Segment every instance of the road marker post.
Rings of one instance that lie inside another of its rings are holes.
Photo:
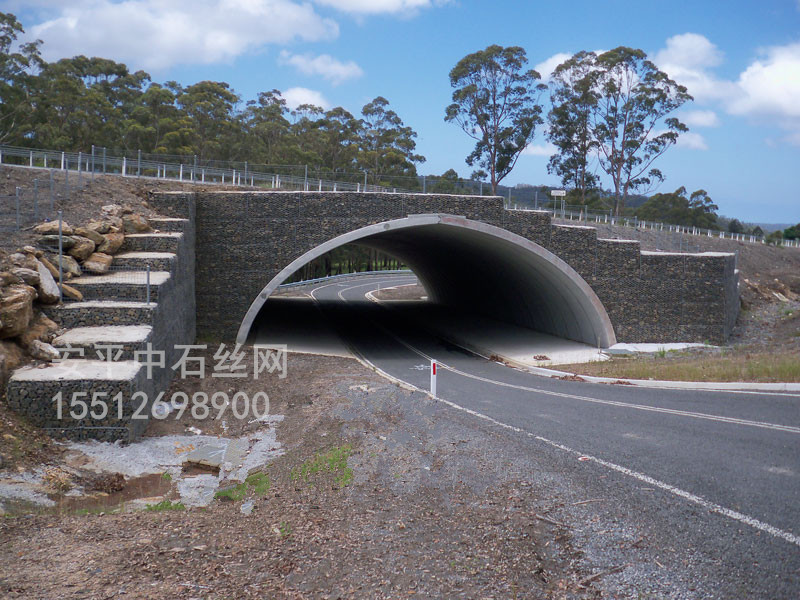
[[[431,359],[431,368],[430,387],[430,391],[431,395],[435,398],[437,397],[437,363],[435,359]]]

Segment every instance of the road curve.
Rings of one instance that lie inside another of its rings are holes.
[[[310,292],[330,324],[359,357],[392,378],[421,389],[429,389],[429,358],[439,361],[438,398],[453,409],[467,413],[525,445],[529,452],[552,456],[553,467],[586,489],[586,494],[609,499],[651,541],[653,551],[666,561],[670,553],[688,552],[706,591],[717,597],[744,597],[797,598],[800,588],[800,395],[666,390],[592,384],[543,378],[477,357],[415,325],[407,312],[377,306],[364,297],[369,290],[412,282],[414,277],[370,275],[356,280],[317,284]]]

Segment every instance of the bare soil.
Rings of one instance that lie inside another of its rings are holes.
[[[206,509],[76,515],[68,510],[53,514],[33,514],[0,520],[0,591],[7,598],[101,598],[124,597],[171,598],[358,598],[503,597],[595,598],[600,596],[580,552],[572,547],[570,530],[545,515],[556,502],[502,462],[485,461],[486,433],[470,430],[480,425],[442,414],[442,406],[390,384],[353,360],[292,354],[286,380],[268,380],[272,412],[285,415],[277,436],[287,453],[266,468],[271,486],[264,496],[250,495],[255,507],[249,516],[241,512],[242,501],[216,501]],[[352,481],[343,485],[335,474],[322,471],[303,480],[292,473],[324,452],[349,447]],[[195,426],[206,432],[218,431],[220,421],[194,421],[186,412],[180,422],[163,421],[150,427],[149,436]],[[229,383],[210,379],[179,381],[171,390],[228,389]],[[260,385],[249,380],[236,388],[246,392]],[[246,432],[246,422],[232,425]]]

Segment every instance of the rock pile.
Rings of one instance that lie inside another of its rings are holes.
[[[0,341],[0,384],[4,386],[12,352],[8,343],[15,343],[31,357],[42,360],[58,359],[58,353],[50,344],[59,327],[38,310],[38,305],[58,304],[62,291],[65,298],[79,301],[83,300],[81,292],[64,282],[85,274],[105,274],[111,267],[114,255],[122,249],[126,233],[143,233],[151,230],[147,219],[122,206],[111,204],[103,207],[100,217],[76,228],[65,221],[61,221],[62,273],[62,284],[59,290],[59,222],[49,221],[36,226],[33,230],[39,237],[35,246],[25,246],[7,257],[7,264],[0,266]]]

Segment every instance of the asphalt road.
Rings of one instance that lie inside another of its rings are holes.
[[[410,302],[389,310],[364,298],[368,291],[413,280],[402,276],[367,276],[361,279],[318,284],[309,290],[325,319],[361,359],[393,378],[426,391],[430,386],[430,357],[439,361],[438,397],[453,410],[465,411],[499,434],[509,436],[539,458],[548,460],[549,470],[564,478],[577,497],[602,500],[593,514],[596,521],[580,523],[578,535],[598,560],[606,554],[626,561],[602,536],[612,527],[632,529],[646,560],[680,575],[673,578],[675,597],[764,598],[800,598],[800,395],[664,390],[581,383],[540,377],[477,357],[415,326],[414,313],[425,308]],[[571,512],[573,523],[587,517],[581,505]]]

